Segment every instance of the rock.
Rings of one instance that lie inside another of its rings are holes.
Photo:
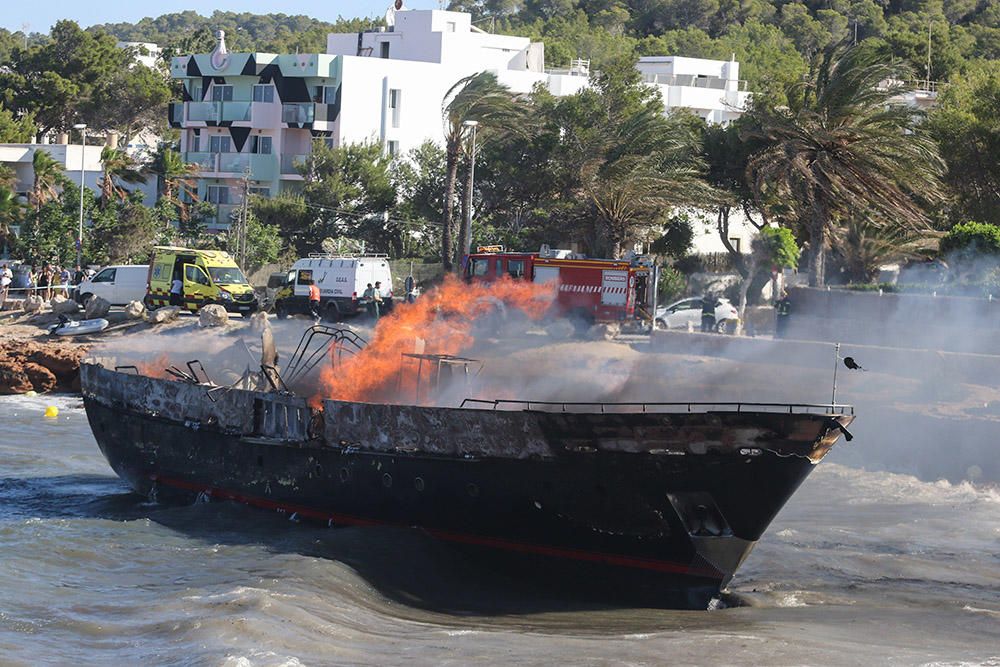
[[[50,306],[54,314],[76,314],[80,309],[79,304],[75,301],[59,295],[52,297],[50,302]]]
[[[85,308],[85,315],[87,319],[103,318],[106,317],[110,309],[111,305],[106,299],[95,295],[88,299]]]
[[[132,301],[125,307],[125,314],[128,319],[143,319],[146,309],[142,301]]]
[[[616,323],[599,323],[590,327],[587,332],[587,339],[596,341],[603,340],[610,341],[617,337],[620,333],[620,325]]]
[[[269,327],[267,313],[263,311],[259,311],[251,316],[249,324],[249,329],[253,332],[258,333],[262,333],[265,329]]]
[[[23,306],[25,312],[30,313],[36,313],[41,311],[45,302],[40,296],[30,295],[24,299]]]
[[[40,393],[50,391],[57,386],[57,381],[56,377],[50,370],[39,364],[31,362],[23,364],[23,371],[31,383],[33,390]]]
[[[66,346],[37,346],[35,350],[29,352],[28,360],[44,367],[53,373],[61,383],[71,383],[78,374],[80,362],[85,355],[85,350],[78,347]]]
[[[223,306],[216,304],[209,304],[201,308],[199,312],[199,326],[204,327],[227,326],[229,322],[229,314]]]
[[[165,307],[161,307],[149,312],[146,319],[151,323],[156,324],[168,322],[177,318],[181,311],[181,307],[175,306],[169,306]]]
[[[0,395],[22,394],[34,390],[31,382],[27,375],[24,373],[22,364],[11,360],[0,361]]]

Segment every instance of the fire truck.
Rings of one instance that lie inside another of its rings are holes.
[[[469,255],[464,274],[466,281],[494,281],[506,276],[516,280],[527,280],[538,283],[555,282],[558,286],[556,306],[559,313],[585,323],[649,320],[654,306],[656,274],[655,268],[648,259],[641,257],[617,260],[587,258],[568,250],[552,249],[544,244],[538,252],[506,252],[502,246],[480,246],[475,253]]]

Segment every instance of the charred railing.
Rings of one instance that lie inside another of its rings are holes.
[[[854,415],[854,406],[841,404],[805,404],[734,402],[576,402],[538,401],[514,399],[482,399],[466,398],[459,407],[465,407],[469,404],[489,406],[495,410],[507,405],[513,406],[520,405],[526,410],[539,409],[545,411],[556,411],[563,412],[583,410],[567,410],[567,408],[595,408],[599,413],[656,412],[707,412],[711,411],[744,412],[770,412],[796,414]]]
[[[352,356],[363,349],[368,342],[351,330],[319,325],[313,325],[304,333],[281,378],[285,386],[291,386],[297,381],[308,375],[320,362],[328,357],[334,365],[340,363],[347,354]]]

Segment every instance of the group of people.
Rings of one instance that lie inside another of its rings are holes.
[[[35,267],[28,265],[22,266],[18,273],[23,275],[23,287],[14,287],[14,274],[11,265],[7,263],[0,264],[0,309],[12,291],[22,290],[26,295],[39,296],[46,300],[50,300],[56,295],[69,298],[73,288],[85,279],[93,275],[92,271],[85,270],[78,264],[73,272],[67,267],[45,262],[41,268],[36,271]]]

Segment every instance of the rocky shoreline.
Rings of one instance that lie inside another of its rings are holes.
[[[79,363],[87,354],[88,346],[65,342],[43,342],[15,339],[0,343],[0,395],[22,394],[33,391],[39,393],[55,391],[79,392]]]

